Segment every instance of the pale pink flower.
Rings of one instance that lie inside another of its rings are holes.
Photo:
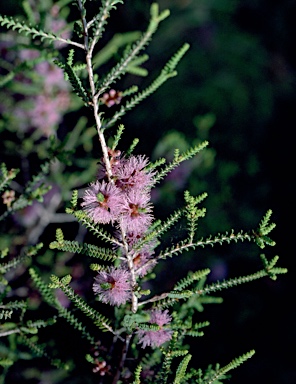
[[[42,76],[43,77],[45,90],[50,93],[54,88],[61,89],[67,89],[68,84],[67,83],[64,78],[64,74],[62,69],[46,61],[45,61],[38,63],[35,68],[36,68],[36,72]]]
[[[61,114],[58,108],[57,100],[51,98],[45,95],[41,94],[37,95],[34,101],[34,107],[28,111],[28,115],[30,120],[30,124],[34,127],[40,129],[44,135],[48,137],[54,133],[54,129],[61,120],[62,118]]]
[[[146,244],[143,248],[138,251],[134,251],[133,254],[133,262],[135,270],[136,275],[140,276],[141,277],[145,276],[148,272],[150,272],[152,268],[156,265],[157,261],[156,260],[152,260],[153,258],[154,251],[151,251],[149,244]],[[147,265],[145,264],[149,261],[151,262]]]
[[[93,285],[93,289],[95,293],[99,295],[100,300],[105,303],[118,306],[125,303],[130,300],[132,295],[131,291],[130,274],[127,270],[117,268],[111,266],[108,271],[100,271],[96,277]]]
[[[121,205],[121,211],[122,211],[120,223],[125,232],[143,233],[147,230],[151,223],[153,219],[151,212],[152,211],[152,207],[150,203],[150,199],[148,194],[138,190],[134,190],[127,194],[126,193],[126,198],[122,200]]]
[[[52,19],[50,23],[50,31],[51,31],[55,34],[63,38],[64,39],[70,39],[71,35],[71,33],[67,26],[67,24],[65,20],[63,19]],[[67,44],[61,41],[55,41],[54,43],[54,47],[58,49],[60,49],[68,45]]]
[[[44,136],[49,136],[55,133],[55,129],[61,121],[63,117],[62,113],[64,109],[68,108],[70,101],[69,96],[66,92],[61,92],[54,96],[56,97],[51,97],[48,95],[43,94],[37,95],[34,101],[34,107],[28,111],[28,116],[30,120],[30,124],[34,127],[40,129]]]
[[[171,339],[173,331],[171,329],[163,327],[171,322],[171,315],[170,317],[167,310],[163,311],[159,310],[151,310],[149,323],[154,324],[159,326],[159,330],[143,330],[139,329],[137,332],[139,339],[139,343],[142,343],[142,348],[145,348],[147,346],[156,347],[160,346]]]
[[[18,54],[20,59],[24,61],[27,60],[32,60],[38,58],[40,56],[40,52],[38,50],[29,48],[30,49],[25,49],[27,48],[20,50]]]
[[[154,173],[143,170],[148,163],[148,159],[144,156],[132,156],[128,159],[124,159],[121,164],[122,166],[118,167],[114,175],[116,179],[116,185],[122,189],[128,191],[132,189],[137,189],[142,190],[146,189],[152,185]]]
[[[83,202],[81,205],[88,215],[92,218],[95,223],[99,223],[106,224],[116,220],[122,208],[121,202],[122,200],[122,195],[120,190],[114,185],[110,183],[103,182],[102,180],[102,184],[98,181],[89,185],[91,186],[87,189],[86,188],[83,198]]]
[[[132,249],[132,246],[138,242],[144,237],[144,233],[138,232],[126,232],[124,238],[125,236],[125,241],[127,242],[129,250],[130,249]],[[118,229],[114,231],[114,237],[120,241],[121,243],[123,239],[122,237],[122,233],[120,229]]]
[[[108,147],[108,152],[109,160],[112,172],[113,175],[117,173],[117,169],[122,166],[120,157],[121,155],[121,151],[119,150],[113,150],[109,148]],[[106,178],[107,175],[106,168],[104,161],[104,159],[103,158],[100,162],[99,170],[98,172],[98,176],[97,176],[99,180]]]
[[[145,234],[140,232],[139,231],[135,232],[128,231],[125,235],[125,238],[129,246],[129,248],[133,248],[131,247],[143,238]]]
[[[145,244],[140,249],[136,250],[132,249],[129,251],[129,255],[133,260],[133,264],[136,275],[142,277],[144,276],[156,265],[157,261],[153,260],[154,248],[158,245],[157,241],[152,241]],[[130,233],[125,238],[130,247]],[[144,235],[138,237],[135,242],[139,241]],[[126,261],[123,265],[127,267]]]

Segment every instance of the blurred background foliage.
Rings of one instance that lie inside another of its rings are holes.
[[[160,156],[171,158],[176,147],[182,151],[205,139],[210,140],[210,147],[201,154],[172,173],[154,192],[155,211],[162,219],[181,204],[184,189],[189,189],[193,195],[207,190],[209,196],[205,204],[208,212],[200,227],[200,236],[235,229],[255,227],[268,208],[272,208],[277,228],[273,236],[278,245],[267,252],[280,255],[283,265],[293,271],[292,227],[287,219],[295,213],[295,190],[292,130],[295,126],[296,91],[295,84],[296,55],[294,45],[296,5],[294,1],[238,0],[159,0],[160,8],[170,8],[172,16],[161,25],[148,50],[150,60],[143,65],[149,72],[148,78],[131,75],[119,81],[117,88],[121,91],[135,84],[142,88],[156,77],[161,67],[183,42],[190,43],[191,49],[180,64],[177,77],[170,81],[123,118],[126,130],[121,143],[121,150],[127,149],[134,135],[141,140],[135,152],[148,154],[153,160]],[[36,105],[36,97],[46,82],[41,69],[38,76],[29,70],[21,74],[7,87],[0,90],[1,133],[0,158],[10,167],[20,168],[22,172],[14,186],[16,190],[38,171],[41,162],[48,158],[62,142],[68,152],[62,162],[55,165],[47,182],[54,187],[45,198],[45,203],[37,203],[7,221],[2,229],[1,241],[17,251],[26,242],[43,241],[46,245],[52,240],[56,226],[63,226],[72,237],[84,238],[85,234],[75,223],[65,222],[64,207],[73,188],[82,188],[95,178],[99,147],[88,111],[78,103],[75,97],[69,99],[64,106],[65,114],[55,120],[48,128],[58,141],[50,145],[48,130],[41,130],[37,123],[29,129],[22,129],[16,108],[25,102],[29,111]],[[264,382],[290,384],[296,382],[296,372],[292,357],[288,352],[289,342],[296,338],[293,323],[295,312],[289,294],[293,289],[292,272],[276,282],[262,281],[224,293],[223,306],[209,306],[200,319],[210,320],[212,326],[205,336],[192,344],[197,364],[204,366],[210,362],[227,363],[229,359],[254,347],[257,352],[253,359],[233,373],[232,382],[243,384]],[[245,244],[198,251],[160,266],[156,286],[171,287],[179,275],[183,276],[186,270],[211,267],[213,280],[251,273],[260,265],[257,248]],[[148,22],[150,0],[128,0],[111,17],[103,42],[107,41],[115,34],[125,41],[137,35],[119,35],[127,32],[143,30]],[[71,255],[57,255],[48,250],[34,262],[45,273],[51,273],[55,263],[55,274],[76,273],[76,288],[86,295],[91,283],[85,276],[86,263]],[[12,63],[20,59],[12,48],[13,44],[4,30],[0,41],[2,76],[7,68],[3,67],[4,61]],[[0,3],[0,13],[16,16],[22,13],[21,0]],[[107,53],[115,61],[122,48],[116,40]],[[172,241],[182,234],[184,229],[181,224],[165,241]],[[109,69],[104,57],[105,51],[96,59],[102,63],[98,71]],[[63,89],[55,89],[51,99],[56,98],[57,93],[69,94],[66,83]],[[27,298],[31,291],[29,287],[24,287],[22,292],[13,293]],[[52,209],[52,214],[48,221],[42,222],[43,213]],[[52,6],[50,1],[42,2],[45,11]],[[74,20],[77,15],[70,13],[67,20]],[[61,377],[48,379],[58,383]],[[106,108],[106,116],[113,111]],[[66,6],[64,16],[69,11]],[[54,20],[59,15],[51,15]]]

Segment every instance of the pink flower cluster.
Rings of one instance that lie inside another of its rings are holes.
[[[41,136],[48,137],[56,134],[57,127],[61,122],[65,113],[69,108],[71,102],[68,83],[65,81],[63,70],[52,63],[45,61],[41,61],[40,51],[36,49],[28,48],[21,49],[13,60],[22,61],[30,61],[35,59],[37,63],[33,71],[21,73],[15,78],[16,82],[20,82],[22,88],[27,85],[29,92],[25,93],[24,98],[14,103],[14,110],[10,112],[10,116],[13,116],[19,129],[30,132],[33,131],[39,132]],[[45,13],[45,29],[50,31],[57,35],[66,39],[70,38],[70,31],[65,20],[60,17],[60,8],[56,3]],[[63,42],[55,41],[53,46],[57,49],[60,49],[67,45]],[[40,22],[41,17],[37,12],[33,12],[37,23]],[[31,83],[33,87],[28,87]]]
[[[171,318],[169,315],[167,310],[163,311],[159,310],[151,310],[150,313],[150,318],[149,323],[156,325],[160,328],[157,330],[143,330],[139,329],[137,332],[139,339],[139,343],[142,343],[142,348],[149,346],[154,347],[158,347],[171,339],[173,331],[165,326],[171,322]]]
[[[131,282],[127,287],[126,272],[130,276],[130,266],[127,260],[132,260],[135,276],[143,277],[155,264],[152,258],[157,241],[146,243],[140,248],[135,249],[135,245],[146,235],[153,220],[152,207],[150,200],[150,191],[153,181],[154,173],[145,169],[148,164],[148,159],[143,156],[122,157],[121,152],[108,149],[109,157],[112,173],[112,180],[108,181],[105,164],[101,163],[97,181],[93,182],[84,192],[82,205],[83,209],[94,223],[114,225],[117,229],[115,236],[128,246],[122,249],[123,262],[119,269],[113,269],[108,271],[108,279],[105,271],[99,272],[93,288],[102,301],[114,305],[122,304],[131,298],[130,292],[132,292]],[[108,285],[109,279],[114,279],[113,283]]]
[[[112,305],[118,305],[123,304],[131,298],[131,287],[129,281],[129,271],[121,269],[116,269],[112,266],[109,270],[100,272],[95,279],[93,287],[94,292],[99,295],[101,301],[105,303],[109,303]]]
[[[150,189],[153,179],[153,173],[144,169],[148,163],[148,159],[143,156],[132,156],[128,158],[120,158],[120,151],[115,151],[109,150],[110,161],[113,177],[112,181],[105,181],[106,177],[106,168],[102,165],[97,181],[91,184],[84,194],[83,199],[82,207],[95,223],[107,224],[108,223],[117,223],[117,227],[131,238],[130,241],[134,243],[135,238],[143,235],[151,224],[153,218],[152,213],[152,207],[150,201]]]
[[[35,65],[35,72],[38,76],[34,75],[34,80],[42,92],[38,94],[32,94],[17,104],[13,114],[19,121],[19,125],[22,130],[27,131],[34,129],[38,130],[42,136],[48,137],[55,134],[58,124],[62,121],[64,113],[70,107],[70,98],[68,85],[64,78],[63,70],[59,68],[52,63],[42,61]],[[26,60],[35,57],[37,51],[26,49],[20,52],[20,60]],[[24,78],[20,78],[20,82],[31,82],[31,80]]]

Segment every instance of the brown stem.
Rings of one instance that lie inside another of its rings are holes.
[[[117,384],[118,381],[120,377],[121,373],[123,369],[127,354],[130,343],[132,336],[132,334],[128,334],[126,337],[125,343],[123,347],[121,359],[116,373],[112,382],[112,384]]]

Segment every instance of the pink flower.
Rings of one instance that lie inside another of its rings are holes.
[[[138,251],[134,251],[133,254],[133,262],[135,270],[136,275],[140,276],[141,277],[145,276],[156,264],[156,260],[152,260],[154,252],[155,251],[151,250],[149,244],[147,244],[143,246],[143,248]],[[148,264],[150,265],[145,265],[150,259],[152,261]]]
[[[58,89],[67,89],[68,84],[67,83],[64,78],[64,74],[62,69],[46,61],[42,61],[44,62],[41,62],[36,65],[36,69],[37,73],[41,75],[43,77],[44,81],[45,90],[50,93],[55,87]]]
[[[153,218],[152,214],[150,213],[152,209],[150,202],[150,199],[148,194],[138,190],[134,190],[127,194],[125,199],[121,202],[122,206],[121,211],[122,211],[121,220],[121,224],[125,232],[144,233],[152,222]]]
[[[34,106],[28,113],[30,119],[30,123],[36,128],[43,132],[44,136],[48,137],[54,133],[56,125],[60,122],[62,117],[60,111],[58,110],[58,106],[55,100],[45,95],[40,94],[35,98],[34,102]]]
[[[98,181],[91,184],[89,188],[85,192],[83,199],[82,207],[95,223],[100,223],[105,224],[110,222],[116,220],[121,210],[121,205],[122,197],[121,192],[115,185],[102,181],[102,184]]]
[[[134,245],[140,241],[144,236],[144,233],[138,232],[126,232],[124,235],[125,241],[127,242],[129,250],[131,250],[133,245]],[[118,229],[114,231],[114,237],[120,241],[121,242],[123,241],[121,229]]]
[[[130,232],[130,231],[125,234],[125,238],[130,248],[138,242],[143,238],[145,234],[140,232]]]
[[[156,265],[157,261],[153,260],[154,248],[158,245],[157,241],[152,241],[150,242],[145,244],[142,248],[137,250],[131,249],[129,253],[133,260],[133,264],[136,275],[142,277],[144,276]],[[126,239],[126,240],[130,247],[130,245],[129,240],[130,242],[130,234],[127,234]],[[145,235],[142,235],[137,239],[138,241]],[[149,264],[147,266],[146,264],[149,260]],[[126,263],[123,264],[126,266]]]
[[[55,129],[62,119],[62,110],[67,108],[69,104],[69,98],[68,94],[64,92],[60,92],[54,97],[49,97],[51,96],[41,94],[36,96],[34,100],[34,107],[28,112],[28,116],[33,127],[38,128],[42,132],[44,136],[49,136],[55,133]]]
[[[121,166],[121,161],[120,157],[121,155],[121,151],[117,150],[113,150],[109,148],[108,147],[108,152],[109,160],[112,172],[112,174],[116,174],[116,172],[117,168]],[[107,176],[106,167],[104,163],[104,162],[103,158],[100,162],[100,164],[98,174],[98,178],[99,180],[103,179]]]
[[[115,267],[111,267],[108,271],[102,271],[96,276],[95,281],[93,285],[93,289],[95,293],[99,295],[100,300],[105,303],[108,303],[112,305],[118,305],[126,303],[127,301],[131,299],[131,292],[130,275],[128,271],[123,269],[116,269]]]
[[[152,310],[150,313],[150,318],[149,323],[154,324],[159,326],[159,330],[147,330],[149,331],[138,329],[137,334],[139,337],[139,343],[142,343],[142,348],[145,348],[147,346],[158,347],[171,339],[173,331],[170,329],[162,327],[171,322],[171,318],[168,314],[168,312],[166,309],[163,313],[161,310]]]
[[[67,29],[67,23],[64,21],[66,20],[55,18],[57,19],[52,19],[50,22],[50,28],[49,30],[53,32],[55,34],[63,38],[64,39],[68,39],[71,37],[71,33],[69,29]],[[55,41],[54,43],[54,47],[58,49],[65,47],[67,44],[63,42],[59,41]]]
[[[132,189],[137,189],[142,190],[146,189],[152,185],[154,173],[143,170],[148,163],[148,159],[144,156],[133,156],[121,162],[122,167],[118,167],[114,175],[116,179],[116,185],[122,189],[128,191]]]
[[[21,49],[18,54],[20,59],[23,61],[28,60],[32,60],[38,58],[40,56],[40,52],[38,50],[32,49]]]

